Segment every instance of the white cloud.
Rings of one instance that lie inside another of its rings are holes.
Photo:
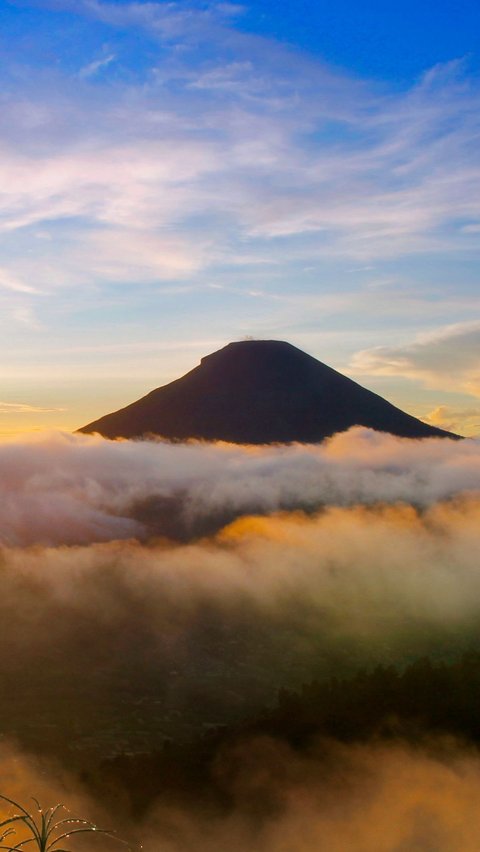
[[[138,27],[152,30],[163,40],[175,42],[179,40],[193,41],[211,36],[212,30],[230,22],[234,18],[242,14],[244,10],[243,6],[227,3],[198,5],[186,2],[135,2],[123,4],[110,3],[97,0],[83,0],[79,7],[81,11],[111,25],[118,27]]]
[[[360,375],[400,376],[419,381],[428,387],[456,391],[461,391],[480,397],[480,320],[450,326],[419,336],[413,343],[397,346],[380,346],[360,351],[353,357],[351,365],[352,371]]]
[[[83,528],[82,541],[95,541],[100,520],[105,538],[147,534],[143,522],[155,525],[155,518],[167,520],[173,517],[191,531],[202,532],[205,523],[254,512],[263,514],[288,509],[312,509],[324,506],[409,502],[426,507],[439,500],[447,500],[463,492],[479,491],[480,445],[477,441],[452,441],[438,437],[415,442],[357,427],[317,445],[257,447],[195,442],[174,444],[152,441],[108,441],[96,436],[55,434],[0,443],[0,531],[9,541],[25,545],[41,540],[64,544],[80,540],[69,534],[69,525]]]
[[[154,234],[148,231],[117,229],[106,229],[90,234],[81,248],[77,260],[79,264],[86,259],[92,272],[101,279],[119,282],[180,279],[190,276],[207,263],[210,254],[208,241],[186,239],[179,234]]]
[[[82,277],[102,280],[102,268],[112,280],[110,240],[100,232],[124,233],[122,243],[176,244],[173,263],[158,264],[158,252],[147,251],[142,264],[130,264],[133,280],[182,276],[216,265],[274,253],[276,262],[301,261],[303,269],[310,258],[350,258],[367,261],[420,252],[475,250],[475,229],[480,218],[480,93],[458,65],[435,68],[408,92],[380,92],[270,41],[238,32],[232,24],[242,8],[225,4],[202,7],[153,3],[111,4],[86,1],[79,10],[116,28],[137,28],[152,40],[167,41],[140,81],[126,86],[108,86],[94,73],[115,58],[113,52],[85,66],[79,78],[37,82],[29,87],[17,82],[11,97],[4,97],[4,125],[0,162],[0,231],[6,241],[5,280],[20,282],[28,260],[37,274],[25,286],[47,288],[71,285],[71,270],[86,244]],[[39,248],[40,240],[29,246],[29,260],[14,238],[31,226],[41,231],[69,226],[68,238],[54,239],[50,252]],[[213,54],[174,49],[188,39],[218,48]],[[87,247],[95,243],[98,251],[93,258]]]
[[[93,61],[89,63],[80,69],[79,73],[79,77],[85,79],[94,76],[99,71],[104,68],[108,67],[116,58],[115,54],[110,54],[108,55]]]
[[[35,288],[25,282],[5,269],[0,268],[0,288],[2,288],[20,293],[28,293],[30,294],[35,293]]]

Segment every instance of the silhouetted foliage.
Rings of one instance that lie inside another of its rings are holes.
[[[435,663],[426,658],[417,660],[400,672],[392,666],[379,666],[371,671],[361,670],[352,677],[305,684],[300,691],[280,690],[276,706],[264,710],[255,717],[240,724],[217,728],[189,743],[167,742],[161,752],[134,756],[121,756],[105,762],[96,777],[90,776],[88,780],[102,790],[129,800],[134,813],[140,814],[155,797],[165,800],[194,800],[199,808],[229,809],[229,798],[215,769],[222,752],[262,735],[282,741],[300,752],[309,748],[314,741],[325,737],[347,742],[396,737],[419,743],[433,734],[448,734],[480,745],[480,653],[470,652],[454,663]]]
[[[32,809],[28,810],[19,803],[5,796],[0,794],[0,799],[14,808],[15,812],[0,822],[0,849],[9,852],[14,852],[32,844],[38,852],[69,852],[64,846],[64,841],[67,846],[80,834],[94,833],[109,837],[122,843],[112,832],[100,828],[89,820],[68,816],[60,817],[60,812],[66,810],[63,805],[59,804],[44,810],[35,798],[31,799],[35,806],[35,814]]]

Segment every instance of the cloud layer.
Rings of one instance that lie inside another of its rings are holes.
[[[122,807],[101,808],[77,781],[54,765],[33,759],[7,745],[0,748],[0,770],[10,792],[26,805],[25,790],[35,790],[43,807],[68,798],[70,812],[117,828],[119,836],[128,840],[132,850],[179,852],[211,852],[228,847],[234,852],[255,848],[259,852],[377,852],[397,852],[404,849],[434,852],[475,852],[478,848],[478,796],[480,792],[480,762],[477,753],[451,741],[430,741],[414,747],[399,743],[343,746],[333,743],[319,743],[303,755],[281,743],[260,737],[222,755],[216,768],[217,781],[232,804],[226,814],[201,813],[192,802],[191,807],[158,802],[142,820],[132,825]],[[86,837],[80,847],[91,852],[122,848],[104,837]],[[2,806],[1,816],[10,816],[14,809]]]
[[[356,428],[319,446],[256,447],[148,442],[109,442],[95,436],[52,436],[0,445],[1,514],[0,620],[9,627],[0,637],[0,729],[22,744],[28,755],[4,742],[0,749],[0,769],[6,793],[25,801],[36,793],[45,805],[63,800],[74,810],[143,843],[145,849],[212,852],[227,845],[236,852],[252,847],[262,852],[428,849],[443,852],[474,851],[479,835],[472,820],[478,797],[479,755],[452,742],[422,741],[415,749],[400,742],[343,746],[321,742],[302,752],[268,738],[254,737],[219,752],[212,768],[225,808],[206,814],[187,790],[181,801],[159,796],[146,815],[133,823],[115,785],[99,797],[95,767],[102,758],[161,749],[167,737],[181,743],[219,724],[238,720],[275,701],[278,689],[383,663],[401,665],[426,653],[442,661],[479,647],[480,581],[478,562],[480,519],[480,454],[478,442],[434,439],[413,442]],[[63,769],[86,766],[95,795]],[[157,537],[168,530],[178,541]],[[38,755],[56,755],[56,764]]]
[[[474,804],[480,785],[478,756],[446,746],[423,750],[402,746],[333,747],[328,758],[316,762],[315,750],[303,759],[293,751],[267,740],[244,745],[245,751],[225,757],[225,785],[234,798],[236,809],[231,817],[222,821],[196,819],[187,813],[158,811],[152,818],[153,826],[174,838],[168,848],[175,852],[189,852],[195,849],[208,852],[227,846],[236,852],[243,852],[252,846],[260,852],[338,852],[398,852],[402,850],[429,852],[475,852],[478,847],[478,823]],[[146,834],[147,840],[157,838],[152,828]],[[258,819],[264,807],[264,820]]]
[[[480,488],[480,448],[478,442],[439,440],[409,441],[357,427],[318,446],[300,445],[258,448],[196,443],[174,444],[150,441],[106,441],[99,437],[58,435],[6,442],[0,445],[0,476],[2,496],[0,511],[0,539],[6,544],[22,546],[37,543],[53,545],[83,543],[136,536],[143,539],[160,534],[184,540],[211,532],[240,515],[298,509],[313,511],[323,506],[405,502],[423,506]]]
[[[85,435],[2,444],[0,468],[5,489],[0,517],[3,542],[0,617],[9,621],[8,641],[0,646],[0,671],[9,672],[4,694],[9,695],[18,671],[30,671],[30,679],[14,689],[10,701],[33,699],[40,677],[55,695],[76,696],[80,740],[84,742],[92,691],[98,701],[96,750],[113,750],[112,730],[123,743],[120,694],[144,694],[146,726],[154,740],[234,716],[271,699],[280,686],[367,663],[401,661],[423,653],[452,654],[474,644],[479,616],[480,582],[477,563],[479,518],[480,455],[477,442],[434,439],[412,442],[355,428],[319,447],[251,447],[145,442],[111,442]],[[63,702],[53,711],[44,685],[45,706],[36,712],[39,720],[62,712]],[[5,725],[25,713],[9,703]],[[132,722],[137,749],[148,734]]]

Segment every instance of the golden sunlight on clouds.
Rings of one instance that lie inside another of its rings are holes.
[[[480,437],[480,407],[475,407],[464,409],[459,409],[452,406],[440,405],[421,418],[431,425],[469,437]]]

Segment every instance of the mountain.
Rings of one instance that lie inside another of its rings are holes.
[[[135,438],[150,434],[160,435],[169,439],[195,438],[257,444],[280,442],[317,442],[337,432],[359,425],[405,437],[418,438],[433,436],[457,437],[433,427],[405,413],[377,395],[288,343],[268,340],[233,342],[202,359],[200,364],[181,378],[154,390],[136,402],[82,427],[79,431],[89,433],[97,432],[108,438]]]

